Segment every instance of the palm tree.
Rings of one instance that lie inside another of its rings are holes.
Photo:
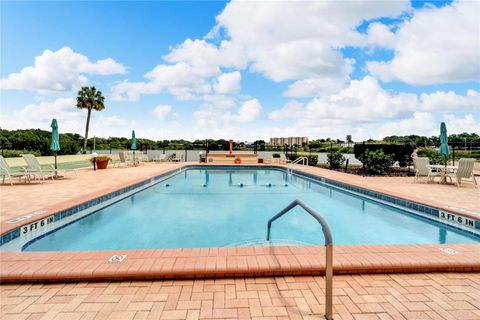
[[[77,102],[76,106],[80,109],[87,109],[87,117],[85,133],[83,150],[86,151],[87,147],[88,134],[91,114],[92,110],[100,111],[105,109],[104,102],[104,97],[101,91],[97,91],[95,87],[83,87],[78,91]]]

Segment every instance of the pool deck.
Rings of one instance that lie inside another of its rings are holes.
[[[324,247],[245,247],[240,248],[224,248],[117,251],[46,252],[0,252],[0,282],[13,282],[103,280],[135,280],[177,278],[200,278],[324,274]],[[106,170],[79,170],[77,178],[71,172],[62,180],[14,186],[5,185],[0,187],[0,221],[2,233],[18,226],[81,203],[85,201],[189,164],[185,163],[164,164],[148,164],[132,168],[118,168]],[[467,245],[401,245],[379,246],[334,246],[334,270],[336,274],[451,271],[480,271],[480,244]],[[298,170],[376,191],[465,214],[478,218],[480,210],[480,189],[467,182],[459,188],[449,185],[414,183],[413,178],[399,177],[360,177],[318,168],[298,166]],[[41,214],[18,223],[7,223],[11,220],[39,210]],[[124,262],[108,264],[107,260],[114,255],[126,255]]]
[[[271,320],[324,319],[325,287],[323,277],[302,276],[284,277],[159,281],[114,282],[94,282],[51,284],[12,284],[0,286],[0,316],[1,320],[44,319],[66,320],[87,319],[128,320],[189,319],[246,319]],[[339,275],[334,277],[333,307],[335,320],[388,320],[395,319],[410,320],[415,319],[480,320],[480,274],[466,273],[420,274]]]

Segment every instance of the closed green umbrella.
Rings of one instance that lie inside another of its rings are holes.
[[[135,132],[136,131],[132,130],[132,139],[131,150],[133,150],[133,161],[135,165],[135,151],[137,148],[136,141]]]
[[[50,147],[50,150],[54,153],[55,159],[55,171],[57,168],[57,152],[60,151],[59,135],[58,128],[58,124],[56,119],[52,119],[51,127],[52,129],[52,139]],[[58,172],[55,172],[55,176],[56,174]]]
[[[447,158],[450,153],[450,152],[448,144],[448,137],[446,125],[443,121],[440,126],[440,143],[441,143],[438,153],[443,156],[445,161],[445,168],[447,165]]]

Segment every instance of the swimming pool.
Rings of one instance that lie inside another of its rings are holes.
[[[66,226],[29,242],[23,247],[23,251],[51,251],[172,248],[214,247],[280,244],[323,245],[321,226],[309,215],[297,208],[273,223],[271,243],[265,241],[267,223],[269,219],[295,199],[300,199],[319,212],[330,225],[335,245],[480,243],[478,236],[382,203],[297,174],[289,175],[284,170],[271,168],[208,168],[192,167],[183,170],[166,179]]]

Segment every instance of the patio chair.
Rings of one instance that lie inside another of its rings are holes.
[[[134,165],[138,165],[143,164],[143,153],[140,151],[128,151],[127,154],[127,159]]]
[[[120,151],[118,154],[119,158],[119,162],[115,164],[118,167],[122,165],[126,167],[130,166],[132,164],[130,160],[128,158],[125,152],[124,151]]]
[[[425,157],[414,157],[413,160],[415,172],[415,183],[421,177],[426,177],[425,183],[427,183],[433,181],[435,177],[441,177],[441,172],[435,170],[429,167],[429,158]]]
[[[22,154],[22,156],[25,161],[27,165],[26,171],[32,176],[36,179],[37,178],[42,179],[40,180],[45,180],[45,178],[51,178],[53,181],[55,173],[60,171],[59,169],[55,170],[55,168],[51,165],[47,165],[50,167],[48,168],[42,168],[40,164],[36,158],[33,154]]]
[[[42,168],[37,158],[32,154],[21,154],[27,164],[27,171],[35,177],[39,177],[43,179],[42,180],[46,177],[52,177],[52,179],[60,172],[64,173],[65,172],[74,172],[77,177],[77,169],[55,169],[53,165],[49,164],[48,165],[49,168]]]
[[[279,161],[285,163],[289,163],[292,161],[288,159],[287,159],[284,153],[281,153],[280,156]]]
[[[475,159],[471,158],[461,158],[458,163],[458,167],[455,169],[451,171],[446,173],[447,174],[445,175],[451,179],[455,178],[457,187],[461,185],[462,179],[472,179],[475,186],[476,188],[477,186],[477,182],[475,176],[473,172],[475,161]]]
[[[174,154],[172,160],[170,161],[175,162],[184,162],[184,155],[182,155],[179,157],[178,158],[176,154]]]
[[[167,155],[165,154],[161,154],[153,160],[155,161],[153,162],[163,162],[167,161]]]
[[[25,182],[30,182],[30,174],[25,170],[27,169],[23,168],[23,172],[13,172],[3,156],[0,155],[0,173],[3,179],[3,185],[5,182],[5,178],[9,179],[11,185],[13,186],[13,178],[15,177],[19,178],[20,182],[22,177],[25,177]]]
[[[263,158],[263,163],[267,164],[270,163],[270,164],[274,162],[275,158],[274,160],[273,155],[272,153],[267,153]]]
[[[143,163],[149,162],[149,157],[147,153],[141,152],[141,156],[140,161]]]

